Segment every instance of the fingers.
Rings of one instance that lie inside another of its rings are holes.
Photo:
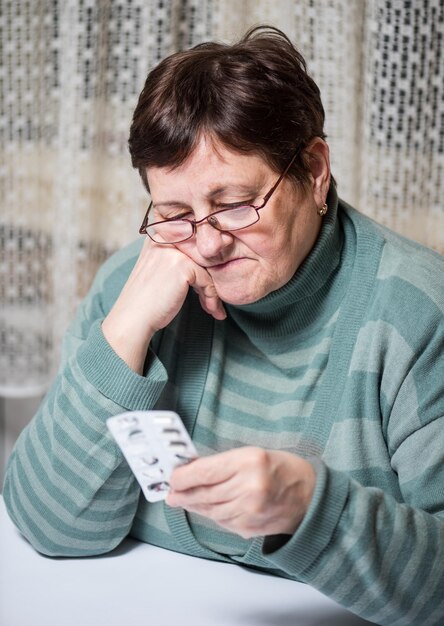
[[[235,475],[227,480],[214,484],[209,484],[205,486],[198,486],[179,491],[170,490],[165,502],[170,506],[175,507],[182,507],[188,511],[204,515],[219,523],[226,522],[239,515],[240,509],[236,502],[240,495]],[[180,481],[180,472],[176,472],[175,480],[169,482],[176,483]]]
[[[246,538],[259,535],[278,534],[292,534],[296,529],[305,515],[311,501],[316,481],[316,475],[312,465],[303,459],[290,453],[281,451],[269,451],[254,447],[243,447],[195,460],[186,466],[182,466],[173,472],[170,482],[172,489],[167,498],[167,505],[182,507],[188,511],[204,515],[225,528]]]
[[[218,320],[224,320],[227,316],[223,304],[217,293],[216,289],[210,275],[206,269],[198,265],[188,256],[181,252],[187,260],[191,269],[191,275],[189,281],[190,285],[198,295],[200,303],[204,311]],[[147,238],[143,248],[149,248],[157,245]],[[161,248],[165,249],[170,248],[176,250],[178,249],[173,245],[162,245]]]
[[[172,490],[177,492],[186,491],[195,488],[219,484],[230,479],[235,475],[236,469],[230,461],[230,458],[235,451],[230,451],[204,457],[200,457],[185,465],[180,466],[174,470],[170,478],[170,483]]]
[[[135,372],[142,374],[149,344],[154,334],[169,324],[180,311],[191,286],[197,292],[202,308],[217,320],[225,319],[226,313],[208,271],[199,265],[173,245],[158,245],[147,237],[144,242],[140,254],[117,299],[102,324],[102,330],[106,340],[117,355]]]
[[[247,538],[263,534],[264,530],[263,522],[264,516],[263,511],[256,511],[254,515],[245,506],[248,500],[248,495],[243,492],[235,482],[230,480],[219,485],[196,488],[181,492],[170,492],[167,497],[166,502],[169,506],[183,508],[189,512],[199,514],[212,520],[225,529]]]
[[[173,245],[160,245],[153,242],[147,237],[143,247],[142,266],[146,264],[149,258],[150,275],[156,274],[160,280],[166,294],[166,287],[169,286],[169,292],[176,284],[180,291],[180,285],[186,286],[185,291],[181,292],[180,302],[185,297],[187,288],[192,287],[199,297],[200,303],[205,312],[220,320],[226,319],[226,313],[222,302],[219,297],[211,277],[207,270],[199,265],[190,257]],[[164,274],[165,270],[170,276]],[[180,301],[177,299],[176,305]]]
[[[204,311],[218,320],[224,320],[227,316],[226,312],[222,303],[218,296],[206,296],[198,293],[200,303]]]
[[[182,507],[189,512],[198,514],[207,517],[223,527],[234,532],[240,532],[239,524],[235,521],[244,515],[242,510],[237,500],[228,499],[224,501],[203,501],[203,497],[196,494],[196,498],[192,501],[188,501],[188,492],[187,495],[187,500],[185,505],[174,493],[170,493],[167,497],[166,501],[168,505],[173,507],[178,506]]]
[[[222,483],[217,485],[209,487],[198,487],[183,491],[170,491],[167,497],[167,504],[172,507],[179,506],[191,511],[199,512],[203,514],[211,512],[215,506],[221,505],[232,500],[233,495],[230,491],[230,485],[226,483]]]
[[[200,303],[204,311],[211,315],[217,320],[221,320],[225,319],[227,315],[222,302],[218,295],[213,282],[208,272],[203,268],[199,267],[196,271],[196,280],[192,286],[198,295]]]

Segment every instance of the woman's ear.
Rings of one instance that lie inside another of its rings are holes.
[[[306,148],[305,153],[305,158],[311,174],[310,181],[311,190],[315,203],[320,208],[325,202],[330,184],[331,175],[330,168],[329,148],[326,142],[321,137],[315,137]]]

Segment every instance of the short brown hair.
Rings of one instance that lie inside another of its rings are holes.
[[[258,154],[277,172],[285,168],[295,150],[305,148],[313,137],[324,137],[324,111],[318,86],[307,73],[305,60],[285,34],[276,28],[268,26],[258,26],[249,30],[241,40],[233,45],[211,42],[200,44],[189,50],[175,53],[163,60],[149,73],[135,109],[130,130],[129,147],[133,166],[138,168],[143,181],[148,189],[145,169],[150,166],[175,168],[184,162],[192,152],[202,134],[208,135],[227,147],[239,152]],[[308,179],[308,165],[302,157],[296,159],[289,175],[303,185]]]

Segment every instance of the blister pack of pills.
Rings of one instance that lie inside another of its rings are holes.
[[[165,499],[170,487],[169,482],[170,476],[174,468],[188,462],[197,457],[197,452],[183,423],[178,414],[172,411],[131,411],[120,414],[107,419],[107,426],[121,450],[142,489],[144,496],[148,501],[153,502]]]

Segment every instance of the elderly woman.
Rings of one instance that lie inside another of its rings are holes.
[[[149,74],[134,114],[129,141],[131,157],[153,199],[140,230],[147,235],[113,256],[102,268],[66,337],[61,370],[34,420],[22,434],[9,463],[3,495],[11,517],[36,549],[48,555],[93,555],[112,550],[128,534],[140,540],[193,555],[241,564],[309,583],[354,612],[379,624],[442,624],[444,619],[444,262],[440,256],[381,227],[338,199],[331,173],[319,89],[306,72],[304,60],[281,31],[260,26],[233,46],[210,43],[168,57]],[[199,451],[199,459],[174,471],[166,503],[146,503],[128,466],[106,428],[105,419],[126,410],[166,408],[179,412]]]

